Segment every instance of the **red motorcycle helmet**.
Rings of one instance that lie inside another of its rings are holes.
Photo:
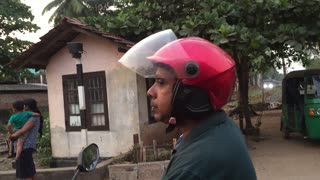
[[[199,38],[186,38],[182,39],[176,40],[166,45],[160,49],[152,56],[147,58],[160,63],[166,64],[173,68],[178,77],[181,79],[182,84],[197,87],[208,92],[211,102],[215,109],[219,109],[228,102],[229,99],[233,92],[235,84],[235,64],[231,57],[225,53],[222,49],[206,40]]]
[[[198,88],[207,92],[212,106],[214,110],[218,110],[227,103],[232,94],[234,89],[236,76],[235,71],[235,64],[231,57],[219,47],[204,39],[192,37],[180,39],[177,39],[173,32],[170,30],[166,30],[147,37],[138,43],[125,54],[119,61],[121,63],[144,77],[153,77],[154,73],[154,62],[165,64],[171,67],[175,72],[178,78],[182,84]]]

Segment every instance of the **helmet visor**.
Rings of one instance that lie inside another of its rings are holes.
[[[123,55],[119,61],[120,63],[142,76],[146,78],[150,78],[154,77],[155,70],[153,61],[146,58],[153,55],[159,50],[159,49],[170,42],[171,42],[177,39],[177,38],[173,31],[169,29],[170,30],[165,30],[154,34],[147,37],[136,44]]]

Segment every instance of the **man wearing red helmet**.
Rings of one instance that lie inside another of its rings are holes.
[[[167,133],[177,127],[182,133],[179,144],[175,150],[168,166],[164,173],[162,179],[178,180],[199,179],[256,180],[256,176],[255,171],[242,135],[238,127],[227,116],[221,109],[228,101],[233,92],[235,81],[235,63],[224,51],[217,46],[201,38],[186,38],[178,40],[171,30],[167,30],[155,34],[148,37],[138,43],[133,47],[121,58],[119,62],[146,78],[151,77],[155,78],[155,82],[152,87],[148,90],[147,94],[151,101],[151,109],[155,119],[168,124]]]

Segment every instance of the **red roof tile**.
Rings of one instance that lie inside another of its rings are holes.
[[[66,42],[72,41],[76,36],[80,34],[82,30],[110,40],[123,46],[128,48],[128,49],[134,45],[134,43],[130,41],[124,39],[118,36],[100,31],[77,20],[66,17],[60,22],[60,24],[52,29],[46,34],[40,37],[40,41],[36,43],[31,46],[25,51],[20,54],[16,59],[5,65],[7,67],[19,69],[23,67],[39,68],[45,68],[47,62],[43,62],[43,59],[48,59],[60,49],[66,45]]]

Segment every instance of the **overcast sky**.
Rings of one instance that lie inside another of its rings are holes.
[[[32,14],[35,16],[33,23],[37,24],[40,28],[36,33],[28,33],[24,34],[20,33],[16,33],[16,35],[19,39],[28,40],[32,42],[36,42],[40,41],[40,37],[45,34],[51,29],[53,28],[53,23],[49,24],[48,21],[53,11],[51,11],[43,15],[42,16],[42,12],[45,6],[51,2],[53,0],[22,0],[23,3],[31,7]]]

